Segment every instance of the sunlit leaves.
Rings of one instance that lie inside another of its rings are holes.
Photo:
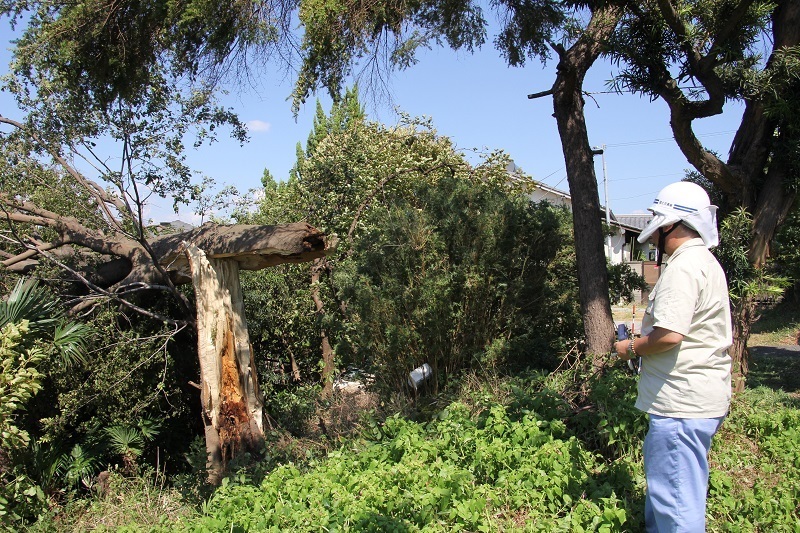
[[[298,110],[312,92],[324,86],[336,99],[340,94],[346,79],[359,60],[366,59],[367,64],[378,69],[387,65],[404,67],[414,63],[417,49],[444,42],[453,48],[470,50],[484,43],[486,25],[481,7],[477,3],[452,0],[413,2],[406,1],[367,3],[344,0],[305,0],[300,3],[299,17],[305,30],[301,52],[303,62],[292,97],[294,111]]]
[[[30,332],[29,338],[51,343],[52,351],[59,355],[64,365],[69,366],[86,361],[89,340],[92,330],[88,325],[76,322],[69,322],[64,317],[64,312],[57,299],[52,296],[33,279],[20,279],[10,294],[0,304],[0,327],[11,324],[19,323],[23,320],[27,321]]]
[[[484,406],[479,416],[472,416],[466,405],[454,402],[429,424],[411,422],[395,415],[372,427],[372,440],[330,453],[326,459],[314,461],[301,473],[295,465],[283,465],[269,474],[260,486],[226,483],[207,504],[205,516],[177,527],[221,530],[233,520],[243,528],[252,530],[331,529],[458,531],[501,531],[519,528],[518,521],[527,519],[541,530],[599,530],[620,531],[629,521],[626,502],[596,479],[603,468],[597,456],[586,450],[578,440],[567,435],[562,421],[545,419],[534,412],[522,415],[494,402]]]

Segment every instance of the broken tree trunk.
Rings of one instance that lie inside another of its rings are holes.
[[[239,278],[240,269],[256,269],[287,262],[307,261],[330,252],[333,246],[314,228],[303,224],[269,227],[250,227],[250,234],[240,226],[231,228],[215,227],[212,235],[218,238],[202,239],[196,233],[194,242],[183,242],[184,256],[167,257],[170,272],[180,271],[190,275],[196,294],[198,347],[201,375],[201,402],[208,458],[208,479],[213,485],[220,482],[230,460],[243,452],[260,452],[264,442],[262,397],[259,391],[256,367],[245,318],[243,296]],[[205,250],[198,246],[199,242],[210,250]]]
[[[255,365],[244,313],[243,297],[239,277],[239,265],[236,261],[209,259],[203,251],[188,243],[185,251],[190,263],[197,304],[198,351],[201,373],[201,401],[208,457],[209,481],[214,484],[219,483],[229,460],[244,451],[259,452],[263,443],[263,413]]]

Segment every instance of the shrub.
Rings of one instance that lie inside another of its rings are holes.
[[[631,269],[630,265],[623,263],[613,265],[607,264],[610,298],[612,303],[622,302],[623,303],[630,303],[634,297],[634,291],[638,290],[643,291],[648,288],[645,278]]]
[[[427,531],[497,531],[515,527],[520,519],[535,524],[534,530],[622,529],[627,519],[625,505],[606,484],[598,481],[604,468],[595,455],[587,451],[575,437],[569,437],[563,422],[543,420],[533,412],[514,420],[506,407],[495,403],[477,417],[463,404],[453,403],[434,421],[423,424],[392,416],[376,427],[371,440],[349,444],[302,470],[291,464],[276,468],[258,487],[226,483],[211,499],[202,518],[182,521],[178,528],[213,531],[269,531],[337,529]]]
[[[337,350],[345,359],[375,374],[377,382],[388,392],[406,389],[408,372],[426,362],[432,367],[434,391],[464,369],[488,366],[507,367],[548,366],[554,362],[546,357],[561,340],[548,324],[568,320],[548,306],[558,287],[550,286],[550,263],[565,244],[563,237],[564,225],[559,210],[546,204],[532,205],[524,195],[501,185],[443,178],[435,184],[420,185],[412,201],[400,202],[373,217],[374,226],[355,245],[353,257],[338,269],[336,282],[347,309],[347,317]]]

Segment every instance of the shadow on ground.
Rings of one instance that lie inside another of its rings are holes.
[[[780,389],[788,393],[800,394],[800,345],[786,345],[784,346],[753,346],[749,348],[751,357],[751,366],[748,378],[748,386],[763,386],[775,389]]]

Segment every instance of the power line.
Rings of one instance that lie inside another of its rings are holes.
[[[546,176],[542,178],[541,179],[542,182],[551,176],[563,170],[564,170],[565,167],[560,167],[560,168],[552,172]]]
[[[664,138],[660,139],[655,139],[625,142],[612,144],[607,144],[605,148],[612,147],[621,147],[636,146],[669,142],[674,142],[674,138]],[[660,177],[665,177],[684,174],[681,172],[673,173],[634,177],[630,178],[616,179],[610,178],[609,182],[619,183],[620,182],[637,180]],[[713,132],[702,134],[697,134],[696,137],[710,137],[726,135],[737,132],[734,130],[727,130],[725,131]],[[565,167],[562,167],[537,180],[543,183],[550,177],[557,173],[564,170]],[[556,188],[567,178],[566,174],[559,179],[559,181],[550,187]],[[637,196],[622,198],[618,198],[615,200],[623,200],[636,198],[654,193],[646,193]]]
[[[632,141],[605,145],[608,147],[618,147],[635,146],[668,142],[674,142],[674,138],[670,138],[654,139],[648,140]],[[715,132],[695,135],[698,137],[708,137],[726,135],[733,133],[737,130],[729,130],[727,131]]]
[[[632,199],[639,198],[645,196],[651,196],[656,194],[660,191],[654,191],[652,192],[648,192],[633,196],[618,198],[614,198],[611,200],[618,201]]]
[[[673,172],[675,173],[660,174],[656,175],[640,176],[627,178],[617,179],[609,179],[610,182],[618,183],[619,182],[638,180],[645,179],[661,177],[666,177],[670,176],[683,175],[683,172]]]
[[[557,188],[567,177],[566,173],[556,184],[557,185],[552,186],[553,188]]]

